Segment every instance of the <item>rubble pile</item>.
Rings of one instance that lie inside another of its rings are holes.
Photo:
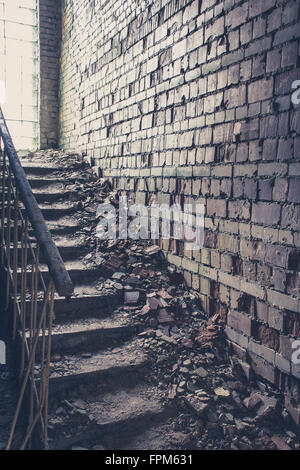
[[[107,180],[98,178],[88,166],[76,156],[52,152],[43,152],[43,158],[55,159],[59,156],[60,165],[67,167],[78,181],[72,187],[78,192],[77,215],[86,244],[85,264],[100,271],[96,286],[99,292],[113,293],[122,299],[122,304],[117,310],[120,314],[131,318],[132,322],[140,326],[138,340],[141,347],[153,359],[147,380],[159,390],[164,400],[169,401],[178,411],[177,417],[170,419],[161,431],[169,448],[214,449],[300,449],[299,432],[294,428],[284,407],[282,394],[263,381],[253,381],[249,383],[238,360],[230,356],[224,335],[221,318],[217,314],[208,319],[201,309],[201,303],[197,293],[185,285],[183,276],[167,263],[161,249],[148,240],[101,240],[96,236],[98,220],[96,211],[98,204],[108,202],[118,210],[118,195]]]

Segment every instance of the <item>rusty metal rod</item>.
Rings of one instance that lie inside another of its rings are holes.
[[[73,284],[63,262],[60,254],[54,242],[45,222],[44,218],[38,205],[24,171],[18,157],[11,138],[1,107],[0,108],[0,133],[3,140],[8,159],[14,176],[16,185],[20,193],[20,197],[26,208],[34,233],[45,259],[59,295],[70,298],[74,289]]]

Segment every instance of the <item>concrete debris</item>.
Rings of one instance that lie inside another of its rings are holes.
[[[215,395],[217,395],[219,397],[229,397],[230,395],[230,391],[225,389],[221,387],[214,389]]]
[[[287,445],[285,441],[280,438],[279,436],[272,436],[271,440],[273,441],[276,446],[277,449],[280,450],[292,450],[290,446]]]
[[[96,236],[97,224],[96,203],[109,202],[118,210],[118,194],[113,191],[109,181],[98,179],[84,167],[79,166],[74,173],[78,197],[82,203],[82,209],[76,214],[86,249],[83,260],[84,265],[97,274],[96,280],[89,282],[89,288],[93,288],[100,295],[114,301],[113,313],[126,322],[126,327],[133,327],[136,334],[136,346],[149,360],[143,372],[143,377],[147,384],[154,388],[157,400],[175,408],[177,415],[167,420],[160,429],[166,443],[192,449],[235,449],[239,450],[266,449],[300,449],[299,433],[287,415],[286,407],[288,402],[280,391],[276,390],[266,381],[254,381],[251,375],[246,373],[237,357],[230,358],[227,343],[223,334],[223,318],[217,313],[208,318],[203,311],[201,299],[197,293],[186,287],[182,273],[168,265],[160,248],[147,240],[116,239],[112,240],[99,240]],[[50,425],[61,425],[66,418],[77,416],[75,429],[97,411],[86,408],[85,397],[90,395],[87,384],[82,384],[81,397],[67,397],[71,407],[57,399],[53,408],[56,412]],[[68,367],[68,355],[54,363],[55,371],[59,377],[61,362]],[[91,352],[83,352],[77,356],[79,361],[92,359]],[[107,442],[90,442],[89,449],[103,448]],[[85,178],[85,184],[78,183],[80,178]]]

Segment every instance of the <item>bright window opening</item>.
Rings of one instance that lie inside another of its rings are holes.
[[[34,150],[38,148],[39,142],[39,60],[38,37],[38,17],[37,0],[0,0],[0,103],[15,145],[18,150]]]

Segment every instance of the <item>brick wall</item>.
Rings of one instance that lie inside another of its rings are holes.
[[[132,0],[102,1],[73,0],[63,2],[63,44],[61,64],[61,110],[60,137],[63,148],[85,152],[93,165],[100,168],[100,173],[112,180],[115,187],[149,203],[154,193],[160,202],[197,201],[205,205],[205,239],[203,249],[186,252],[181,242],[161,241],[170,261],[182,270],[188,284],[199,292],[203,308],[209,316],[218,312],[226,326],[226,333],[236,353],[264,378],[283,387],[287,384],[299,395],[299,367],[291,363],[291,341],[300,336],[299,264],[300,260],[300,163],[300,109],[291,102],[292,82],[300,79],[299,56],[299,1],[253,0],[174,0],[136,1]]]
[[[40,144],[42,148],[56,147],[58,143],[59,100],[59,64],[61,41],[61,0],[39,0],[40,36]]]

